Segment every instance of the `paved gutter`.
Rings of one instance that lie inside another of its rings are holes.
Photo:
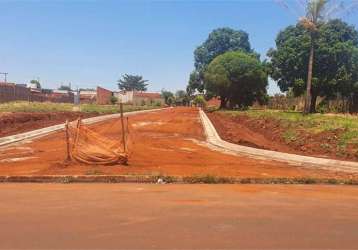
[[[0,176],[0,184],[3,183],[64,183],[62,184],[71,183],[137,183],[160,184],[276,184],[280,185],[285,184],[299,185],[304,184],[315,185],[358,185],[358,179],[321,178],[299,177],[292,177],[284,178],[286,177],[263,178],[247,177],[243,178],[237,177],[198,176],[166,176],[144,175],[16,175],[14,176]]]
[[[38,138],[58,131],[64,129],[65,125],[65,123],[61,123],[63,124],[60,124],[43,128],[27,132],[10,136],[8,136],[0,138],[0,147],[9,145],[18,142],[23,141],[29,139]],[[85,124],[90,124],[97,123],[103,121],[120,117],[120,113],[115,113],[117,114],[113,114],[105,115],[84,119],[81,121]],[[145,110],[137,111],[125,112],[124,115],[125,116],[137,115],[138,114],[150,112],[154,112],[163,109],[152,109],[150,110]]]
[[[322,158],[298,155],[267,150],[259,149],[249,147],[230,143],[221,139],[212,123],[205,113],[204,111],[200,110],[200,118],[203,125],[207,140],[207,143],[215,150],[241,156],[246,156],[257,159],[264,160],[272,160],[291,164],[306,167],[314,167],[327,170],[336,171],[340,171],[352,173],[358,173],[358,162],[354,162],[337,160]]]

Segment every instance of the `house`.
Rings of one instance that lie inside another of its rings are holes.
[[[112,104],[112,102],[113,92],[104,88],[98,86],[97,88],[96,95],[96,103],[100,105],[107,105]]]
[[[141,92],[139,91],[122,91],[118,92],[114,92],[114,96],[118,99],[118,102],[126,103],[131,104],[138,106],[151,105],[164,105],[165,102],[160,93]]]
[[[132,103],[135,105],[139,106],[140,104],[141,106],[148,105],[157,105],[157,104],[161,106],[164,105],[165,102],[160,93],[139,92],[134,92],[133,95],[133,99]]]
[[[84,103],[89,104],[96,103],[97,91],[95,90],[80,90],[80,103]]]

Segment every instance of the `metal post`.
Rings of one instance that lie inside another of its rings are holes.
[[[120,106],[121,121],[122,131],[122,140],[124,152],[126,152],[126,148],[125,135],[124,123],[123,112],[123,104],[121,101]]]

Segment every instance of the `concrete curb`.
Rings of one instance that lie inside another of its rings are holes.
[[[212,123],[203,110],[200,110],[200,118],[204,128],[208,143],[213,146],[213,149],[232,154],[246,156],[257,159],[266,160],[272,160],[291,164],[306,167],[314,167],[327,170],[334,171],[340,171],[352,173],[358,173],[358,162],[343,161],[337,160],[305,156],[274,151],[253,148],[230,143],[221,139]]]
[[[42,137],[60,130],[64,129],[65,124],[63,123],[64,124],[60,124],[31,131],[23,133],[5,137],[0,138],[0,147],[9,145],[18,142],[30,139]],[[119,113],[115,113],[117,114],[102,115],[102,116],[93,117],[85,119],[82,120],[84,124],[91,124],[111,119],[117,118],[121,117]],[[124,113],[124,116],[129,116],[144,113],[153,112],[165,109],[166,108],[161,108],[163,109],[153,109],[149,110],[133,111]]]
[[[335,179],[302,177],[292,178],[282,178],[278,177],[272,178],[253,178],[249,177],[245,178],[221,177],[211,176],[186,176],[182,177],[178,176],[163,176],[141,175],[38,175],[20,175],[16,176],[0,176],[0,183],[60,183],[64,184],[71,183],[135,183],[158,184],[266,184],[289,185],[299,185],[304,184],[317,185],[358,185],[358,179]]]

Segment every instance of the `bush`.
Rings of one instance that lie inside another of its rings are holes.
[[[199,107],[203,107],[203,109],[206,105],[206,102],[203,96],[202,95],[199,95],[195,96],[195,97],[193,101],[193,104]]]
[[[118,102],[118,98],[114,96],[111,96],[110,101],[112,105],[116,104]]]

